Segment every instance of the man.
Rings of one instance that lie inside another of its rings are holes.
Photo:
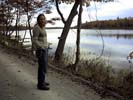
[[[36,55],[38,59],[38,66],[39,64],[38,71],[38,79],[37,88],[40,90],[49,90],[49,89],[48,85],[50,84],[45,81],[45,76],[47,72],[48,60],[48,49],[47,34],[45,28],[46,22],[46,18],[44,14],[40,14],[37,18],[37,24],[34,26],[33,30],[33,34],[32,43],[33,47],[36,51]]]

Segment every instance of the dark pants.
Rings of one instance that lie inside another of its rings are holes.
[[[42,85],[45,81],[45,74],[47,73],[48,59],[48,49],[40,49],[36,50],[36,55],[38,59],[38,67],[39,65],[38,70],[38,85]]]

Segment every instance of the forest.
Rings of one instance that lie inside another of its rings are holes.
[[[104,20],[100,20],[88,22],[82,24],[82,28],[85,29],[95,28],[102,29],[133,29],[133,17],[119,18],[118,16],[117,19]]]
[[[81,27],[83,29],[133,29],[133,17],[119,18],[119,17],[116,19],[104,20],[100,20],[87,22],[82,24]],[[28,29],[28,27],[23,25],[18,25],[19,30],[24,30]],[[48,29],[58,29],[56,28],[61,29],[64,27],[48,27]],[[12,30],[16,27],[15,26],[10,25],[10,30]],[[4,26],[0,26],[0,30],[4,29],[5,27]],[[70,27],[73,28],[77,28],[75,25],[74,27]]]

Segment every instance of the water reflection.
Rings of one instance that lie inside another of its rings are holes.
[[[133,46],[133,30],[98,30],[100,31],[96,30],[84,30],[82,31],[81,40],[81,47],[86,48],[91,51],[97,53],[95,54],[100,55],[101,50],[104,49],[103,57],[108,61],[109,59],[110,64],[115,68],[130,68],[128,67],[132,65],[128,62],[127,57],[129,53],[129,52],[133,51],[132,44]],[[102,43],[102,37],[104,41],[104,44]],[[103,46],[101,45],[105,45],[104,46],[104,48],[102,48]]]
[[[90,54],[92,54],[98,56],[100,55],[102,51],[104,51],[102,56],[108,61],[108,63],[112,65],[112,67],[117,68],[129,68],[129,66],[133,66],[132,64],[128,62],[127,57],[132,50],[133,52],[133,30],[102,30],[88,29],[85,29],[81,30],[81,42],[80,46],[81,52],[82,57],[90,58]],[[67,38],[64,51],[65,53],[69,53],[71,52],[75,53],[76,45],[76,30],[72,29],[74,30],[70,30],[70,31]],[[53,49],[49,51],[51,52],[55,52],[58,42],[58,37],[60,37],[62,30],[63,29],[47,29],[48,37],[48,41],[52,43],[52,46],[51,46]],[[71,51],[67,49],[70,48],[71,48]],[[30,37],[30,35],[25,36],[28,37]],[[103,37],[104,43],[102,40]],[[25,32],[21,32],[23,33]],[[23,38],[23,34],[22,35]]]
[[[118,39],[120,38],[131,39],[133,38],[133,34],[101,34],[103,35],[101,36],[108,37],[114,37]],[[96,36],[100,36],[102,35],[96,35]]]
[[[133,30],[102,30],[88,29],[84,29],[82,30],[81,31],[81,44],[80,42],[81,56],[82,58],[86,58],[86,59],[90,58],[90,53],[91,55],[100,56],[101,52],[104,51],[102,57],[107,60],[108,63],[112,65],[113,68],[130,68],[128,67],[132,65],[128,62],[127,57],[129,53],[129,52],[133,51],[133,46],[132,48],[133,42]],[[70,30],[70,31],[67,38],[65,46],[65,53],[70,53],[70,49],[69,51],[68,48],[71,48],[71,53],[74,52],[75,52],[76,44],[76,30],[72,29],[74,30]],[[52,30],[47,30],[48,36],[48,41],[49,41],[55,44],[53,45],[52,45],[54,49],[53,52],[54,52],[57,46],[58,41],[58,37],[59,37],[62,31],[61,29],[54,29]],[[103,44],[102,37],[104,41],[104,43]]]

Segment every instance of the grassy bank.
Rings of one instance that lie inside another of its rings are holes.
[[[133,71],[132,71],[129,69],[123,69],[117,70],[112,68],[111,65],[107,64],[103,58],[96,58],[98,57],[92,58],[90,55],[90,58],[86,60],[81,59],[76,67],[76,70],[73,70],[74,67],[75,69],[75,65],[73,64],[74,58],[71,56],[67,56],[65,55],[62,61],[59,65],[60,68],[63,69],[67,70],[67,71],[72,73],[83,78],[84,79],[90,81],[93,85],[93,83],[98,85],[100,87],[104,88],[104,90],[98,91],[101,95],[105,95],[103,96],[109,95],[106,91],[108,90],[118,94],[121,98],[124,98],[121,100],[132,100],[133,98]]]

